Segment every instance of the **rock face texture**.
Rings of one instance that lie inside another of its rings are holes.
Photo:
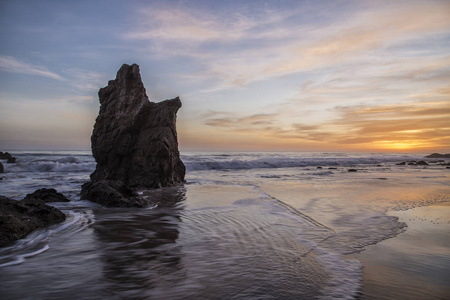
[[[134,190],[141,188],[156,188],[175,185],[184,182],[185,167],[179,156],[176,126],[176,114],[181,105],[180,99],[176,98],[156,103],[149,101],[143,84],[141,80],[139,66],[135,64],[131,65],[124,64],[117,73],[116,79],[109,81],[107,86],[99,90],[100,111],[95,124],[91,138],[93,156],[97,163],[96,170],[91,175],[91,181],[82,186],[82,198],[103,204],[107,206],[142,206]]]
[[[0,196],[0,247],[7,245],[15,240],[25,237],[29,233],[38,228],[44,227],[64,221],[66,218],[65,214],[56,208],[45,204],[44,202],[38,199],[26,199],[19,201],[13,200],[3,196]]]
[[[100,204],[105,206],[112,207],[142,207],[146,204],[143,200],[139,198],[135,190],[133,190],[124,184],[120,181],[104,180],[99,180],[95,181],[91,181],[83,185],[82,188],[81,198],[89,200]]]

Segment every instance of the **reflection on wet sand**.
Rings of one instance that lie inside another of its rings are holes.
[[[163,275],[178,272],[181,268],[181,246],[175,242],[179,236],[179,224],[181,220],[181,213],[185,196],[184,189],[165,189],[152,194],[158,204],[158,208],[128,210],[118,209],[101,209],[95,212],[96,221],[93,225],[94,232],[102,246],[101,260],[103,267],[103,275],[107,285],[108,293],[121,297],[144,296],[145,292],[155,287]]]
[[[100,256],[106,290],[102,293],[114,297],[132,299],[136,298],[175,299],[224,299],[237,298],[241,299],[265,297],[276,299],[289,299],[310,298],[319,294],[329,276],[308,244],[299,243],[298,239],[300,231],[311,232],[320,240],[329,234],[328,230],[308,221],[301,216],[292,215],[291,211],[273,201],[258,199],[241,200],[232,205],[192,209],[186,209],[184,205],[185,189],[164,189],[150,192],[147,196],[164,200],[166,204],[149,209],[100,209],[95,212],[95,222],[92,226],[101,250]],[[219,203],[222,190],[217,185],[216,198]],[[191,191],[189,197],[195,197],[195,192]]]
[[[450,299],[450,286],[448,280],[450,276],[450,254],[448,250],[450,246],[450,205],[447,203],[438,205],[416,208],[405,211],[392,212],[391,214],[399,217],[403,221],[408,222],[408,230],[394,239],[390,239],[369,247],[363,252],[354,256],[363,261],[365,266],[362,293],[364,299]]]

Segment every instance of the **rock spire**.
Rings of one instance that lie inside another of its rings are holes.
[[[97,163],[96,170],[91,175],[91,181],[82,186],[82,198],[101,203],[107,206],[139,206],[146,205],[138,198],[135,190],[171,186],[184,182],[185,167],[179,156],[176,126],[176,114],[182,104],[178,97],[170,100],[166,100],[158,103],[150,102],[140,76],[139,66],[135,64],[131,65],[124,64],[117,73],[116,79],[109,81],[107,86],[99,90],[100,110],[91,136],[92,152]]]

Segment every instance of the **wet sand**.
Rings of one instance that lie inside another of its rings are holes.
[[[363,252],[348,256],[362,261],[364,267],[361,299],[450,299],[450,202],[440,204],[414,208],[404,211],[395,211],[388,214],[400,217],[400,221],[407,223],[409,229],[396,237],[368,247]]]

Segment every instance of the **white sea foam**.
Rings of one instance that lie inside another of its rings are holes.
[[[221,156],[213,154],[197,154],[181,155],[188,171],[203,170],[224,170],[228,169],[232,170],[249,169],[272,168],[312,167],[317,166],[347,166],[377,164],[410,160],[416,160],[423,159],[423,155],[386,154],[355,154],[351,155],[342,153],[329,155],[322,153],[293,153],[289,154],[283,153],[256,153],[252,154],[240,154],[225,156]]]
[[[14,265],[20,264],[24,262],[26,258],[29,258],[40,254],[46,251],[50,248],[46,243],[42,248],[39,249],[29,253],[21,254],[23,255],[18,255],[14,257],[14,260],[1,264],[0,263],[0,268],[9,266]]]
[[[65,211],[67,218],[65,222],[53,225],[48,228],[40,229],[30,234],[25,238],[17,241],[9,247],[2,248],[0,252],[0,268],[24,263],[27,258],[33,257],[43,253],[50,249],[50,247],[47,242],[53,235],[60,234],[66,236],[74,235],[86,229],[93,221],[93,215],[88,211],[81,212],[69,211]]]
[[[15,164],[7,165],[5,169],[5,173],[22,172],[92,172],[95,168],[95,162],[72,162],[68,161],[64,162],[56,161],[48,161],[37,161],[22,163],[19,162]]]

